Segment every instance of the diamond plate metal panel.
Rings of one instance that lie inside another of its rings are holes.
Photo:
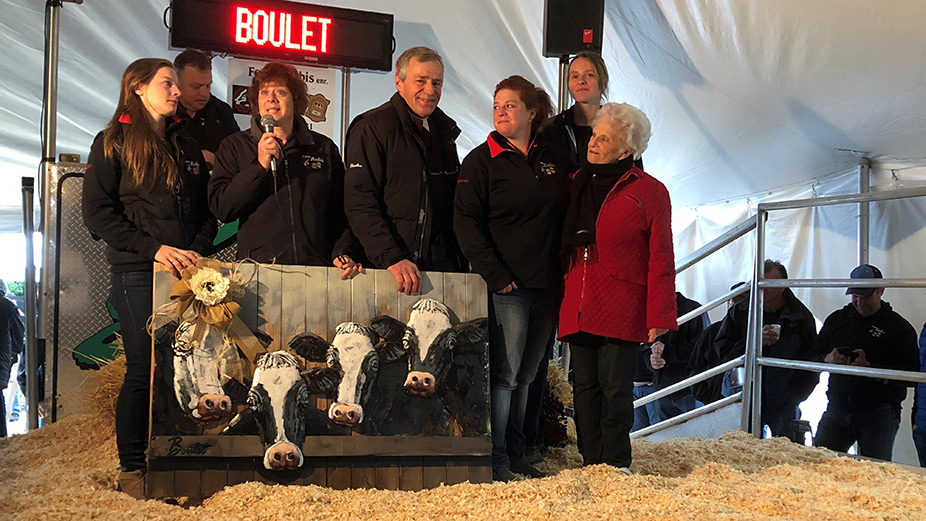
[[[57,344],[57,388],[53,403],[57,408],[57,419],[87,410],[86,397],[92,390],[85,381],[89,370],[98,368],[101,362],[113,359],[116,353],[108,343],[115,339],[113,332],[114,319],[110,314],[106,305],[110,285],[108,264],[104,258],[104,243],[93,239],[83,223],[81,213],[81,198],[84,168],[57,171],[56,186],[49,201],[49,219],[54,221],[54,234],[49,233],[46,239],[54,242],[58,262],[56,267],[54,256],[46,257],[44,271],[48,280],[45,308],[48,313],[46,339],[50,350]]]

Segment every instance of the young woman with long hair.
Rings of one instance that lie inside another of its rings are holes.
[[[111,267],[111,301],[118,314],[126,361],[126,374],[116,405],[116,431],[121,470],[118,483],[123,491],[135,497],[144,497],[151,360],[151,340],[145,325],[152,312],[153,262],[161,263],[176,276],[210,250],[216,229],[216,221],[208,210],[206,186],[208,178],[199,146],[183,129],[181,121],[174,117],[180,94],[174,69],[170,61],[145,57],[130,64],[122,76],[119,100],[112,119],[92,144],[83,188],[82,207],[84,222],[91,231],[106,242],[105,256]]]

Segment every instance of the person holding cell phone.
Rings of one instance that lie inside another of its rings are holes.
[[[885,287],[851,287],[845,293],[851,296],[851,303],[829,315],[820,331],[812,360],[833,364],[913,371],[919,371],[920,365],[917,335],[912,325],[882,300]],[[860,456],[891,461],[894,442],[901,420],[901,405],[912,383],[867,377],[831,374],[827,393],[828,404],[817,428],[814,445],[845,453],[857,441]],[[849,276],[853,279],[882,279],[882,272],[868,263],[855,268]]]

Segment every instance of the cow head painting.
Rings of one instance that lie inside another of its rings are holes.
[[[328,412],[329,419],[336,424],[346,427],[353,427],[363,422],[364,416],[364,407],[369,397],[371,387],[378,371],[381,355],[387,364],[401,355],[401,349],[398,344],[379,343],[374,331],[368,327],[357,323],[349,322],[339,325],[331,343],[312,333],[307,333],[294,338],[290,345],[298,352],[303,353],[306,359],[317,362],[326,361],[329,367],[313,369],[306,373],[307,381],[312,382],[313,392],[326,393],[337,391]]]
[[[223,376],[231,372],[225,365],[230,362],[228,357],[223,355],[234,349],[230,344],[227,336],[220,330],[211,327],[197,328],[192,321],[183,321],[176,329],[170,344],[173,350],[174,386],[174,393],[181,408],[197,421],[206,422],[230,417],[232,413],[232,402],[223,389]]]
[[[453,362],[453,352],[456,345],[462,343],[467,345],[484,341],[485,333],[485,319],[479,319],[455,325],[451,325],[451,314],[446,305],[433,299],[423,298],[413,305],[409,317],[408,323],[404,324],[389,316],[378,316],[373,319],[372,327],[386,342],[400,340],[408,361],[409,369],[404,386],[409,394],[422,397],[433,397],[437,392]]]
[[[309,396],[308,386],[302,375],[303,363],[290,353],[283,350],[264,354],[258,361],[248,396],[248,404],[257,422],[259,434],[263,443],[267,447],[263,459],[264,467],[271,470],[287,470],[301,467],[303,463],[302,445],[305,440],[305,413],[308,406]]]

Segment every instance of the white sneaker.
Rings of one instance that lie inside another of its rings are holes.
[[[632,476],[632,473],[628,467],[619,467],[618,470],[621,474],[623,474],[627,476]]]

